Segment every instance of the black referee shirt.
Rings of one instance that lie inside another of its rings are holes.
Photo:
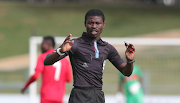
[[[102,81],[102,77],[104,69],[106,59],[108,59],[116,68],[124,62],[115,48],[110,44],[106,42],[101,40],[101,39],[99,40],[95,43],[91,38],[86,32],[83,32],[82,36],[76,39],[74,39],[74,43],[72,47],[69,51],[64,54],[67,54],[62,57],[69,55],[73,71],[73,77],[74,81],[73,85],[79,87],[102,87],[103,82]]]

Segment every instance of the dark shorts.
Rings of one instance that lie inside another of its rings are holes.
[[[101,88],[93,88],[95,87],[91,88],[86,88],[78,87],[74,87],[71,92],[70,99],[69,97],[69,102],[67,103],[105,103],[104,94],[104,93]]]

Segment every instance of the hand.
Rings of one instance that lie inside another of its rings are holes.
[[[21,92],[23,95],[26,89],[24,87],[21,91]]]
[[[72,34],[68,34],[70,35],[68,36],[67,37],[64,41],[61,47],[61,48],[60,52],[63,53],[70,50],[74,42],[74,40],[70,40],[72,36]]]
[[[134,59],[135,53],[135,49],[133,45],[134,44],[129,43],[129,47],[128,45],[125,52],[126,58],[128,61],[132,61]]]
[[[117,92],[115,96],[116,98],[117,103],[123,103],[124,101],[124,96],[121,92]]]

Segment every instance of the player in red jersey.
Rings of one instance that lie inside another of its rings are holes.
[[[55,45],[54,38],[50,36],[48,36],[43,38],[43,42],[41,44],[41,48],[42,54],[40,54],[38,58],[37,63],[35,70],[35,72],[29,79],[25,85],[21,92],[24,93],[24,92],[31,83],[38,79],[39,75],[42,74],[41,93],[40,91],[41,99],[41,103],[61,103],[63,102],[63,98],[65,93],[65,83],[67,82],[71,82],[72,78],[72,73],[70,63],[68,59],[67,58],[61,59],[63,60],[58,61],[52,65],[48,66],[45,66],[44,64],[44,60],[47,54],[52,53],[54,50],[55,52],[54,47]]]

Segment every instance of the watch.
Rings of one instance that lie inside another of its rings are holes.
[[[133,61],[129,61],[127,60],[128,65],[129,64],[131,64],[135,62],[135,59],[131,60]]]
[[[66,53],[61,53],[60,50],[62,48],[59,48],[55,51],[61,56],[65,54]]]

